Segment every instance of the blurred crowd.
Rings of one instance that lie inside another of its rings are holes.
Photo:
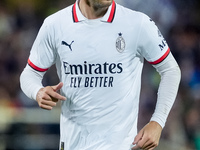
[[[166,39],[173,55],[176,59],[181,69],[182,77],[180,87],[176,101],[169,116],[168,121],[163,131],[162,141],[167,141],[171,144],[177,146],[182,146],[187,150],[200,150],[200,0],[153,0],[149,1],[145,0],[117,0],[115,1],[131,9],[144,12],[154,20]],[[15,135],[20,132],[25,132],[28,130],[23,130],[18,126],[23,126],[11,121],[20,110],[26,108],[38,108],[37,103],[27,98],[20,89],[19,82],[19,76],[26,64],[32,44],[45,17],[75,2],[75,0],[39,0],[1,0],[0,5],[0,89],[0,140],[8,136],[5,135]],[[153,112],[156,101],[157,91],[160,78],[153,67],[147,63],[145,63],[142,80],[142,90],[140,108],[140,116],[138,128],[140,128],[146,123],[147,123]],[[47,72],[44,84],[53,85],[58,80],[53,68]],[[7,137],[4,141],[4,146],[2,146],[0,141],[0,150],[11,149],[6,143],[11,143]],[[52,132],[52,125],[46,125],[45,127],[51,130],[45,130],[45,132]],[[59,134],[59,125],[54,128],[54,134]],[[24,128],[28,128],[35,127],[25,123],[23,123]],[[43,126],[37,126],[37,128],[44,128]]]

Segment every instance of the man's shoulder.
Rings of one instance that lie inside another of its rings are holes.
[[[45,18],[45,21],[49,23],[58,23],[65,20],[68,20],[68,18],[72,18],[72,9],[73,5],[71,5],[58,11],[52,14]]]
[[[130,9],[121,5],[122,4],[116,4],[117,6],[117,10],[119,13],[120,14],[124,16],[124,15],[128,15],[126,16],[128,17],[132,16],[141,18],[145,16],[146,15],[142,12]]]
[[[116,12],[118,17],[121,19],[126,20],[133,22],[140,21],[147,15],[143,13],[142,12],[130,9],[119,4],[117,4],[117,12]]]

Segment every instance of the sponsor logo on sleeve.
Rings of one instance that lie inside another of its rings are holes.
[[[162,38],[162,40],[160,44],[159,45],[160,50],[162,51],[167,45],[167,43],[165,39],[159,29],[158,30],[158,37]]]

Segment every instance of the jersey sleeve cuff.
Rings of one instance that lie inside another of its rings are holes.
[[[35,100],[36,101],[37,101],[36,98],[37,98],[37,94],[40,89],[44,87],[42,86],[37,86],[36,88],[35,86],[33,93],[32,91],[31,99]]]
[[[150,121],[154,121],[158,123],[163,129],[165,125],[165,123],[167,121],[165,121],[159,117],[154,115],[153,115]]]

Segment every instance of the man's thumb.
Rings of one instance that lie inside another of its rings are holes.
[[[52,86],[53,90],[57,92],[59,90],[63,87],[63,83],[61,81],[60,83],[56,84],[58,85]]]

